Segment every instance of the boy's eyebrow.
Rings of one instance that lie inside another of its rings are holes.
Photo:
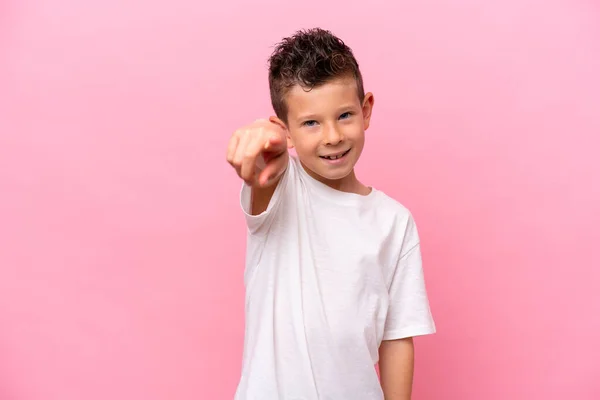
[[[296,119],[299,121],[318,119],[319,115],[310,113],[312,114],[307,114],[298,116]],[[341,112],[343,110],[351,110],[356,108],[356,105],[352,103],[348,103],[337,108],[337,113]]]
[[[306,115],[301,115],[297,118],[295,118],[299,121],[306,120],[317,119],[318,116],[315,114],[304,114]]]
[[[345,110],[352,109],[356,108],[356,105],[353,103],[349,103],[349,104],[344,105],[338,108],[338,110],[342,110],[347,109]]]

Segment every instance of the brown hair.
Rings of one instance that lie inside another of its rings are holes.
[[[299,85],[306,90],[310,90],[333,79],[348,75],[353,76],[356,81],[360,103],[364,100],[364,91],[362,78],[358,64],[351,49],[344,42],[329,31],[317,28],[307,30],[301,30],[277,44],[274,51],[269,59],[269,81],[271,101],[274,111],[278,117],[287,123],[287,107],[285,101],[285,95],[294,85]]]

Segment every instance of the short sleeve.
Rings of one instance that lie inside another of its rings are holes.
[[[254,235],[259,235],[267,231],[275,215],[284,196],[284,193],[290,179],[292,165],[290,161],[277,186],[266,210],[258,215],[252,215],[251,210],[252,188],[243,181],[240,196],[240,203],[249,232]]]
[[[395,268],[389,288],[389,304],[383,336],[383,340],[391,340],[411,337],[435,333],[436,329],[430,308],[423,271],[420,244],[416,240],[400,257]],[[411,242],[418,239],[415,226]]]

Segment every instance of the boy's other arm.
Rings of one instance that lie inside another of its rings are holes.
[[[390,340],[382,341],[379,350],[379,362],[380,378],[385,400],[411,400],[414,369],[414,343],[412,338],[403,338],[405,339]]]
[[[227,161],[233,166],[237,173],[251,188],[251,214],[258,215],[266,210],[278,184],[288,164],[289,156],[287,149],[287,137],[285,124],[276,117],[272,117],[267,120],[263,119],[258,120],[251,124],[235,131],[229,142],[227,152]]]

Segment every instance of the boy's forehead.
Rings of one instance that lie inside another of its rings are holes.
[[[355,103],[359,103],[356,80],[352,78],[345,78],[345,77],[329,81],[323,84],[310,89],[304,88],[299,85],[294,85],[288,92],[285,97],[289,115],[296,115],[306,113],[314,113]]]

